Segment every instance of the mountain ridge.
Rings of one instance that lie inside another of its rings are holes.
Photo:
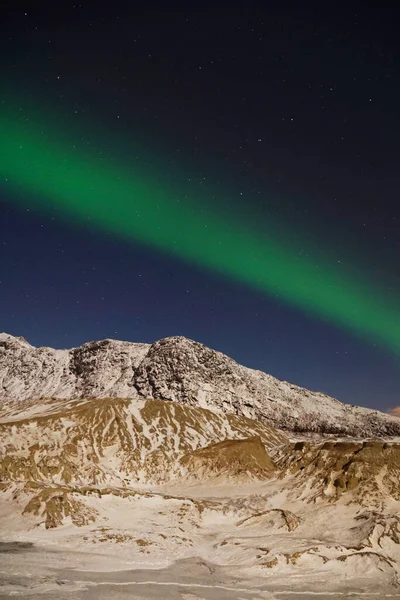
[[[200,343],[181,336],[166,337],[152,344],[137,343],[108,339],[86,343],[76,348],[61,350],[45,347],[35,348],[23,338],[0,333],[0,404],[4,405],[45,397],[70,398],[103,398],[108,397],[157,399],[206,408],[219,412],[239,415],[273,424],[278,428],[303,434],[338,435],[361,437],[377,437],[400,436],[400,419],[372,409],[345,404],[320,392],[314,392],[276,378],[261,371],[242,366],[231,358]]]

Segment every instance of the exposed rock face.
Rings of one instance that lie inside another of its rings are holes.
[[[376,411],[344,404],[323,394],[310,391],[276,379],[270,375],[241,366],[228,357],[201,344],[182,337],[169,337],[150,345],[108,340],[88,343],[71,350],[56,350],[49,348],[34,348],[23,339],[0,334],[0,406],[14,402],[44,397],[73,398],[139,397],[173,401],[190,406],[208,408],[214,411],[257,419],[290,431],[368,437],[400,436],[400,419]]]
[[[82,495],[81,489],[75,491],[67,487],[41,486],[34,482],[30,482],[25,486],[24,491],[32,494],[30,501],[26,504],[23,514],[27,515],[31,514],[37,517],[43,518],[46,529],[60,527],[66,518],[70,518],[72,523],[78,527],[95,522],[96,518],[98,514],[96,510],[88,508],[81,499]]]
[[[266,528],[275,530],[283,529],[290,532],[298,528],[301,522],[298,516],[291,511],[279,509],[271,509],[260,513],[256,513],[249,517],[240,520],[237,524],[238,527],[253,528],[259,529],[262,528]]]
[[[264,445],[259,437],[237,440],[226,440],[194,451],[182,457],[179,462],[189,471],[192,478],[203,481],[208,478],[232,476],[241,480],[253,477],[260,480],[271,478],[275,473],[275,466],[267,452]]]
[[[332,440],[324,443],[302,442],[292,443],[282,450],[282,455],[278,463],[281,478],[290,475],[294,476],[293,487],[299,495],[306,487],[309,491],[308,500],[326,499],[335,500],[345,495],[350,501],[363,505],[381,508],[390,500],[400,501],[400,445],[395,443],[387,443],[380,441],[368,441],[360,442]]]

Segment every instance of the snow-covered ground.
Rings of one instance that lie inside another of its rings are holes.
[[[232,598],[239,600],[276,599],[400,598],[400,446],[395,440],[325,439],[292,439],[268,423],[173,401],[111,398],[64,400],[50,398],[3,405],[0,429],[0,598],[9,597],[92,599],[105,598],[209,600]]]
[[[85,554],[68,552],[4,547],[0,547],[2,570],[0,574],[0,598],[25,597],[34,600],[58,599],[63,600],[247,600],[359,600],[379,600],[400,598],[393,590],[367,588],[361,580],[358,587],[342,586],[341,591],[323,580],[314,584],[314,591],[298,582],[287,582],[283,577],[278,583],[239,578],[233,569],[210,564],[196,558],[176,562],[164,569],[145,569],[133,566],[126,569],[121,564],[121,570],[107,570],[113,563],[111,557],[108,562],[98,557]],[[7,580],[3,574],[3,570],[7,570]]]
[[[88,494],[84,500],[85,507],[98,511],[97,521],[78,527],[67,518],[59,528],[46,529],[40,515],[21,515],[25,501],[23,493],[16,494],[16,487],[0,494],[0,555],[0,597],[17,596],[71,598],[180,598],[184,600],[231,598],[244,599],[267,598],[300,600],[306,598],[400,598],[399,588],[395,585],[397,568],[374,548],[365,546],[370,529],[367,518],[359,520],[359,506],[340,502],[329,507],[291,501],[281,481],[274,479],[268,482],[238,484],[188,486],[180,484],[135,490],[128,496]],[[394,554],[387,538],[382,544],[400,563],[400,554]]]

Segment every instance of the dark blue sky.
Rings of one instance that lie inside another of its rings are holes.
[[[398,109],[400,97],[397,31],[393,29],[391,14],[356,12],[350,5],[338,14],[327,8],[270,8],[267,3],[192,3],[184,11],[179,3],[149,3],[147,8],[119,3],[47,4],[32,8],[20,3],[6,3],[1,9],[0,59],[6,93],[23,90],[25,104],[40,99],[58,115],[76,119],[76,128],[86,137],[91,128],[112,147],[116,138],[120,144],[144,143],[148,152],[187,176],[189,187],[212,184],[226,192],[219,206],[261,223],[271,214],[300,234],[298,243],[310,236],[327,258],[359,268],[379,294],[385,294],[396,307],[400,298],[399,124]],[[26,337],[32,344],[68,347],[106,337],[150,342],[168,335],[185,335],[222,351],[246,365],[347,401],[386,410],[399,403],[399,357],[254,291],[143,248],[39,214],[33,198],[30,210],[20,209],[4,183],[0,181],[0,330]]]
[[[7,209],[3,203],[0,231],[2,243],[1,328],[15,335],[24,335],[32,344],[71,348],[86,341],[108,337],[136,341],[151,342],[168,335],[184,335],[202,342],[231,356],[246,366],[260,369],[303,386],[324,391],[346,401],[385,409],[395,405],[398,399],[398,362],[381,349],[318,321],[253,291],[194,268],[105,236],[49,220],[40,215],[15,209],[7,202]]]

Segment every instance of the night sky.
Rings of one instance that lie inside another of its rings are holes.
[[[0,10],[1,119],[15,114],[20,128],[2,132],[0,179],[0,330],[26,337],[32,344],[68,348],[92,339],[114,338],[148,343],[169,335],[184,335],[228,354],[242,364],[352,403],[387,410],[400,404],[400,168],[400,103],[399,38],[391,12],[316,4],[253,2],[130,2],[38,3],[4,2]],[[289,282],[302,277],[302,264],[332,284],[332,300],[316,300],[310,287],[311,309]],[[62,197],[74,204],[55,164],[64,151],[77,180],[71,182],[82,195],[80,211],[61,208]],[[32,127],[58,150],[45,161],[38,145],[37,159],[28,153],[18,134]],[[151,190],[138,208],[122,195],[142,176]],[[335,305],[342,306],[353,284],[362,291],[346,319],[334,317]],[[253,240],[262,251],[258,252],[260,278],[246,257]],[[124,174],[113,198],[107,191],[107,176],[116,178],[116,172]],[[167,198],[171,217],[164,219],[157,195]],[[274,263],[280,271],[273,282],[263,283]],[[35,167],[22,185],[30,160]],[[19,153],[10,160],[13,138]],[[218,267],[218,243],[224,259]],[[353,326],[358,313],[363,326]],[[109,210],[119,214],[121,227]],[[200,238],[195,229],[205,229]]]

